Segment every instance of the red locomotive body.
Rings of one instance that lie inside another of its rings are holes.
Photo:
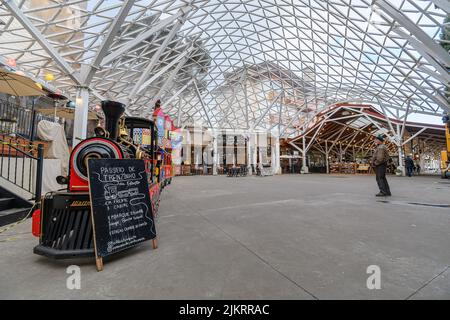
[[[33,215],[33,234],[39,237],[39,243],[34,249],[34,253],[56,259],[90,256],[94,255],[91,220],[90,215],[90,201],[87,168],[88,159],[98,159],[111,158],[115,159],[136,158],[145,160],[152,205],[153,215],[157,215],[161,192],[166,183],[159,176],[161,164],[157,159],[157,129],[152,120],[134,117],[122,117],[126,107],[119,102],[103,101],[102,106],[105,117],[105,127],[97,127],[95,131],[96,136],[82,141],[73,149],[70,156],[68,177],[58,177],[58,183],[67,184],[67,191],[48,193],[43,197],[39,207]]]

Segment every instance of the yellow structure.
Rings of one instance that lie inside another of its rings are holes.
[[[450,122],[445,123],[446,131],[445,129],[446,141],[446,150],[442,150],[441,153],[441,162],[442,176],[443,178],[450,177],[450,170],[448,169],[449,165],[450,151]]]

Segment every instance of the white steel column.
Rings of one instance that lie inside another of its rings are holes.
[[[253,134],[251,139],[253,142],[252,141],[253,148],[251,151],[251,155],[254,172],[256,174],[257,163],[258,149],[258,143],[259,145],[258,138],[258,134],[257,134],[252,131],[252,135]]]
[[[306,158],[306,142],[305,135],[303,135],[302,140],[302,167],[301,172],[302,174],[309,173],[309,168],[307,167]]]
[[[399,161],[399,166],[402,173],[402,177],[406,175],[405,169],[405,165],[404,167],[403,162],[402,157],[403,159],[402,141],[403,137],[401,136],[401,132],[402,132],[400,128],[400,124],[396,124],[398,136],[397,134],[397,138],[398,155]]]
[[[398,149],[399,165],[400,169],[402,172],[402,176],[405,176],[405,167],[404,167],[402,158],[403,158],[402,146],[400,145],[399,144]]]
[[[74,147],[82,140],[86,138],[87,130],[88,113],[89,109],[88,110],[89,102],[89,91],[87,87],[79,87],[77,91],[75,112],[74,123],[73,135],[73,139],[72,146]]]
[[[254,139],[253,135],[249,130],[246,134],[247,140],[247,150],[246,154],[247,164],[247,170],[249,175],[252,175],[252,166],[251,166],[253,162],[252,155],[253,150],[254,146]]]
[[[272,158],[273,170],[273,174],[280,174],[280,147],[279,138],[278,136],[274,136],[275,140],[275,142],[274,146],[272,150]]]
[[[326,165],[326,173],[329,174],[329,153],[328,146],[328,142],[326,139],[325,144],[325,149]]]

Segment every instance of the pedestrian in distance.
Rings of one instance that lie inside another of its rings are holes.
[[[376,195],[377,197],[386,196],[391,196],[390,188],[388,182],[386,178],[386,172],[388,164],[390,160],[389,153],[387,147],[384,143],[384,136],[380,134],[375,137],[375,142],[377,145],[372,158],[372,164],[375,169],[376,175],[376,180],[380,191]]]
[[[405,160],[405,164],[407,176],[410,177],[413,175],[414,167],[414,163],[411,157],[408,155]]]

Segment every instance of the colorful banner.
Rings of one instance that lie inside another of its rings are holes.
[[[181,165],[182,157],[181,158],[181,153],[183,142],[183,135],[181,130],[182,129],[173,127],[171,132],[170,133],[171,140],[172,146],[172,163],[175,165]]]
[[[168,139],[170,139],[170,133],[172,129],[172,121],[170,117],[171,116],[166,115],[165,118],[165,132],[164,136]]]
[[[134,131],[133,139],[135,144],[147,146],[151,145],[151,129],[135,128]]]

